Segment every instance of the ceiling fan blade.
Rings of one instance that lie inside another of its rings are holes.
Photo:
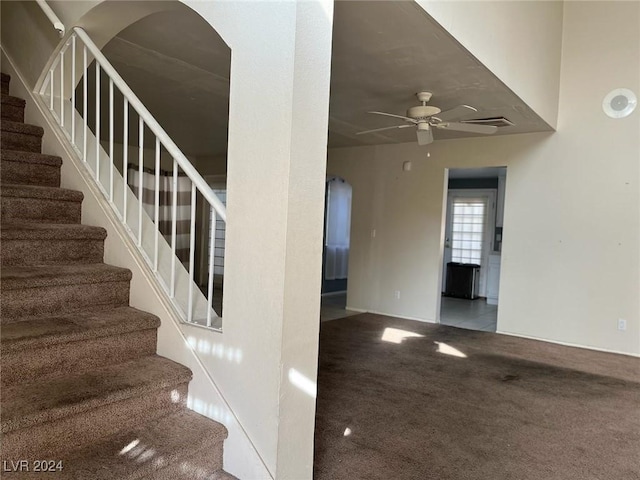
[[[498,127],[494,126],[471,124],[456,122],[446,122],[448,123],[436,124],[434,127],[447,130],[475,133],[482,134],[492,134],[497,133]]]
[[[401,128],[413,127],[413,125],[408,124],[404,124],[402,125],[387,127],[385,127],[376,129],[358,132],[357,131],[356,135],[367,134],[377,132],[394,129]]]
[[[460,105],[454,108],[440,113],[432,116],[444,122],[450,120],[457,119],[464,116],[477,112],[476,108],[466,105]]]
[[[370,111],[371,112],[367,112],[367,113],[379,115],[388,116],[405,120],[414,124],[417,124],[418,122],[412,118],[404,116],[387,113],[386,112]]]
[[[431,144],[434,140],[433,133],[431,128],[427,129],[429,130],[417,130],[417,135],[418,145],[422,145],[420,146]]]

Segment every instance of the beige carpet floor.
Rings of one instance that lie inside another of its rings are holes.
[[[562,346],[491,333],[420,323],[371,314],[365,314],[321,324],[314,476],[316,480],[361,479],[516,480],[640,480],[640,359]]]

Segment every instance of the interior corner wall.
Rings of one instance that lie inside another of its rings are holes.
[[[544,120],[555,129],[558,113],[558,100],[562,41],[563,1],[541,1],[537,0],[521,1],[497,0],[484,1],[416,0],[418,4],[484,65],[502,81]]]
[[[613,88],[626,87],[640,94],[640,4],[636,2],[566,2],[564,14],[563,58],[558,132],[551,134],[544,133],[438,141],[426,148],[413,143],[329,150],[328,172],[345,178],[353,187],[351,246],[347,303],[349,307],[434,322],[438,316],[443,243],[443,201],[446,193],[445,172],[447,168],[475,168],[489,166],[507,166],[504,230],[498,320],[499,332],[636,355],[640,354],[640,161],[640,108],[626,119],[613,120],[602,113],[602,98]],[[617,330],[618,318],[627,319],[627,331]],[[412,161],[412,171],[402,171],[404,161]],[[395,299],[394,291],[400,291],[400,299]]]

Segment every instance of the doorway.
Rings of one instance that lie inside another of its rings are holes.
[[[506,183],[506,167],[474,169],[449,169],[448,186],[446,201],[445,232],[442,272],[442,298],[440,308],[440,323],[461,328],[494,332],[497,330],[497,319],[504,204],[504,190]]]
[[[353,314],[346,310],[348,273],[348,266],[350,243],[352,187],[345,179],[335,176],[328,176],[326,181],[325,198],[325,215],[323,248],[321,304],[321,317],[322,321],[338,319]]]

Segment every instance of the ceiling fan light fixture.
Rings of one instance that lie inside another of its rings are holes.
[[[394,118],[405,121],[405,124],[396,125],[358,132],[355,135],[378,133],[383,131],[415,127],[418,145],[430,145],[434,140],[433,129],[440,129],[481,134],[494,134],[497,130],[497,126],[465,124],[454,120],[461,120],[465,117],[477,112],[477,108],[467,105],[459,105],[451,109],[444,111],[437,107],[427,104],[433,95],[429,92],[420,92],[416,94],[420,104],[409,108],[405,116],[379,111],[371,111],[367,113]]]

